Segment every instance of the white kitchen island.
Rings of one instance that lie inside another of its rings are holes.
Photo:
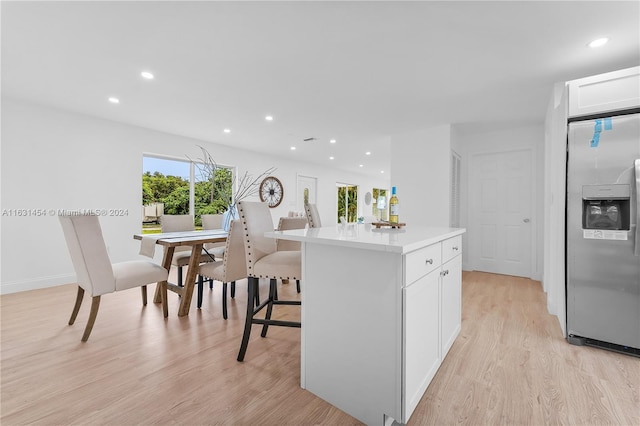
[[[302,242],[302,299],[301,386],[368,425],[377,425],[407,422],[458,334],[461,326],[461,239],[465,229],[409,226],[401,229],[376,228],[366,224],[272,232],[267,236]]]

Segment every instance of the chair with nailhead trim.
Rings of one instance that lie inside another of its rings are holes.
[[[303,229],[308,225],[308,221],[306,217],[281,217],[277,229],[279,231],[299,229]],[[301,243],[299,242],[280,239],[277,239],[277,250],[282,251],[301,250]],[[296,280],[296,289],[299,294],[300,292],[300,280]],[[289,280],[283,280],[283,283],[287,283]]]
[[[305,211],[308,222],[310,228],[318,228],[322,227],[320,216],[316,204],[310,203],[305,203]]]
[[[222,300],[223,318],[227,320],[227,283],[231,282],[231,298],[235,297],[235,292],[236,280],[245,279],[247,276],[242,224],[237,220],[233,220],[230,226],[224,249],[224,257],[222,261],[216,261],[200,265],[199,271],[200,279],[198,290],[198,308],[201,308],[202,298],[202,283],[203,277],[216,280],[223,283],[222,292]]]
[[[247,266],[248,286],[247,311],[243,336],[237,360],[242,362],[245,356],[253,323],[263,325],[261,336],[266,337],[269,325],[301,328],[301,322],[278,320],[272,320],[271,317],[274,306],[283,305],[301,305],[300,300],[281,300],[277,298],[276,291],[277,279],[301,280],[301,251],[278,251],[276,239],[265,237],[265,233],[274,231],[273,222],[267,203],[240,201],[238,205],[239,214],[243,229],[243,236]],[[269,294],[266,300],[254,308],[255,295],[257,291],[260,278],[265,278],[270,280]],[[257,318],[256,315],[266,307],[265,318]]]

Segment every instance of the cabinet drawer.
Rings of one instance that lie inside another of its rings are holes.
[[[409,285],[418,279],[427,274],[435,269],[440,267],[442,262],[441,251],[441,244],[437,243],[427,247],[408,253],[405,258],[406,281],[405,286]]]
[[[442,241],[442,262],[445,262],[449,260],[462,253],[462,236],[461,235]]]

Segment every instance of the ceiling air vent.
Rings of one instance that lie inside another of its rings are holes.
[[[310,138],[303,139],[303,141],[307,142],[312,141],[314,141],[318,139],[314,137],[310,137]]]

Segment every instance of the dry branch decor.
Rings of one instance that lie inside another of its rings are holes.
[[[228,206],[223,223],[224,229],[228,230],[229,225],[231,218],[237,218],[237,211],[236,206],[239,201],[257,194],[262,180],[274,172],[277,168],[271,167],[255,177],[246,171],[241,176],[233,175],[230,190],[219,195],[226,201]],[[223,168],[214,159],[207,149],[199,145],[203,157],[193,160],[187,156],[199,171],[204,179],[211,182],[212,198],[213,200],[215,188],[213,183],[217,170]]]

